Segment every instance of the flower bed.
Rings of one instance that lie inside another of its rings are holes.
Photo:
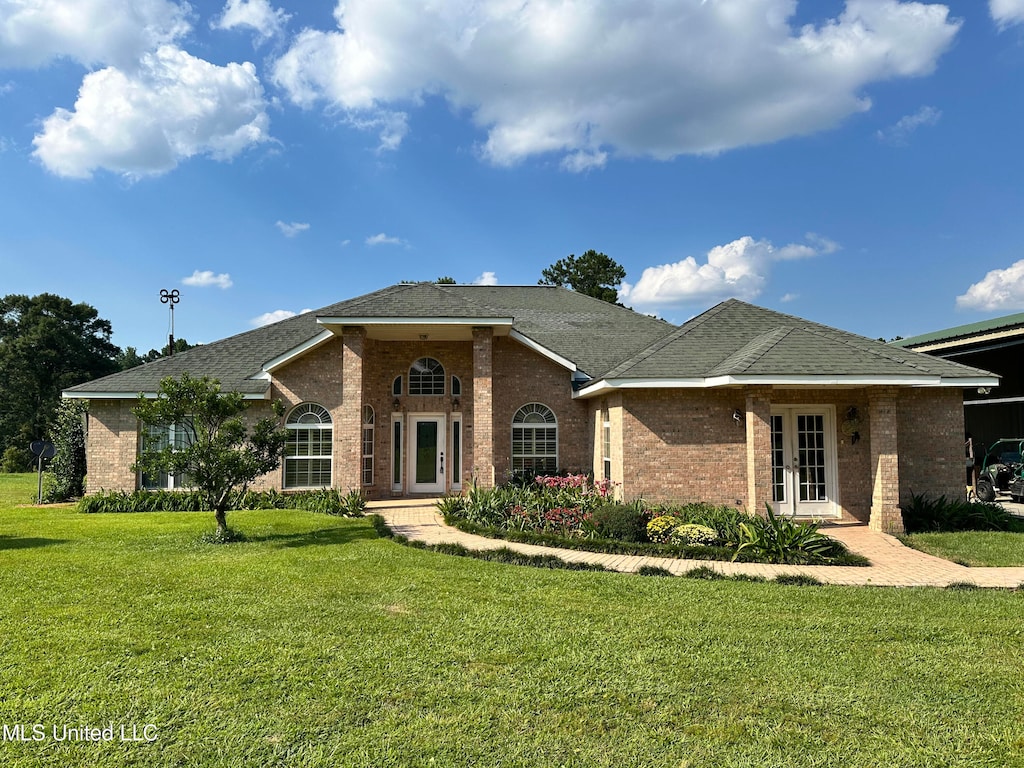
[[[628,504],[614,503],[611,483],[592,483],[584,474],[564,477],[538,476],[531,482],[489,489],[471,488],[465,496],[446,497],[437,504],[448,523],[469,532],[516,541],[598,551],[700,559],[723,559],[753,562],[815,564],[867,565],[867,559],[850,552],[839,542],[818,531],[817,525],[775,516],[770,509],[764,518],[734,508],[700,503],[677,506],[655,506],[637,500]]]

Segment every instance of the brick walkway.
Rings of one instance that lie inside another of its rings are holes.
[[[740,574],[757,575],[769,579],[784,574],[806,574],[828,584],[891,586],[945,586],[956,583],[971,583],[981,587],[1016,588],[1024,583],[1024,567],[969,568],[905,547],[894,537],[872,531],[862,524],[840,524],[823,526],[822,531],[841,541],[852,551],[866,556],[872,563],[869,567],[775,565],[679,559],[595,553],[502,541],[465,533],[446,525],[431,503],[420,500],[398,500],[385,502],[369,502],[367,512],[381,515],[394,533],[429,544],[458,543],[472,550],[483,550],[507,547],[526,554],[554,554],[566,561],[596,563],[617,571],[634,572],[646,565],[659,566],[677,575],[702,565],[727,575]]]

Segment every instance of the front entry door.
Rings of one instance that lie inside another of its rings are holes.
[[[773,409],[771,415],[772,493],[773,508],[776,513],[791,516],[828,518],[837,516],[836,491],[836,453],[833,410],[819,407],[789,407]]]
[[[432,416],[412,415],[410,419],[411,446],[409,464],[410,492],[415,493],[445,493],[445,418],[441,416]]]

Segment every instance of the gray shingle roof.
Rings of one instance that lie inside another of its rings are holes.
[[[189,373],[217,378],[225,388],[251,395],[265,394],[270,386],[266,378],[257,378],[266,362],[279,358],[324,332],[316,317],[347,318],[439,318],[460,319],[513,318],[513,328],[528,339],[575,363],[579,370],[594,379],[680,379],[724,376],[833,375],[896,376],[920,375],[962,378],[991,374],[934,357],[920,354],[735,300],[725,301],[679,327],[566,289],[550,286],[477,286],[422,284],[396,285],[208,344],[120,373],[70,388],[68,394],[126,394],[157,391],[161,378]]]
[[[578,368],[587,373],[602,370],[675,328],[671,324],[555,286],[463,286],[420,283],[395,285],[180,353],[145,365],[70,388],[69,394],[100,393],[119,394],[156,391],[162,377],[178,377],[185,372],[217,378],[224,388],[255,395],[269,390],[268,380],[252,378],[260,373],[265,363],[288,353],[324,331],[316,317],[349,318],[445,318],[498,319],[512,317],[516,331],[576,364]]]
[[[606,372],[601,378],[610,379],[633,378],[671,379],[704,378],[723,376],[852,376],[879,377],[931,376],[955,379],[993,375],[987,372],[891,346],[881,342],[732,299],[712,308]]]

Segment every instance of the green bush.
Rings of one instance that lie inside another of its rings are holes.
[[[1024,531],[1024,522],[1016,519],[1000,505],[992,502],[970,502],[963,500],[948,500],[944,495],[934,498],[924,495],[912,494],[910,502],[902,507],[905,528],[907,533],[932,532],[952,532],[978,530],[999,531]]]
[[[233,496],[229,508],[235,510],[299,509],[317,513],[348,517],[361,517],[367,502],[358,490],[343,492],[337,489],[320,489],[285,494],[275,490],[263,491],[249,491]],[[78,511],[85,513],[123,513],[165,511],[210,511],[202,494],[192,491],[140,490],[134,492],[116,491],[101,492],[84,496],[78,503]]]
[[[607,504],[595,510],[589,522],[600,537],[628,542],[643,542],[647,540],[647,515],[634,505],[614,504]]]
[[[47,503],[61,502],[82,496],[85,489],[84,483],[86,470],[85,433],[84,420],[87,409],[87,401],[79,400],[62,400],[57,410],[56,421],[51,430],[52,439],[56,452],[49,466],[49,472],[44,486],[43,501]]]
[[[650,541],[660,543],[665,543],[669,541],[673,532],[681,522],[680,518],[670,515],[659,515],[651,520],[646,527],[647,536]]]
[[[763,518],[753,518],[740,524],[740,541],[736,551],[737,555],[744,552],[753,553],[761,562],[778,563],[792,563],[833,562],[839,557],[847,554],[846,548],[839,542],[818,531],[817,524],[797,522],[785,517],[776,516],[767,502],[767,516]]]
[[[0,464],[0,472],[5,473],[22,473],[32,471],[35,469],[30,451],[13,446],[9,446],[4,452]]]
[[[684,523],[673,528],[669,535],[669,540],[673,543],[695,546],[713,546],[719,543],[719,538],[717,533],[714,529],[704,525],[689,523]]]

